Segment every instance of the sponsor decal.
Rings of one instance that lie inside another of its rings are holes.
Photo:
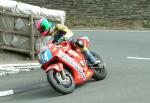
[[[79,64],[75,62],[77,61],[75,61],[70,57],[66,54],[61,51],[59,51],[58,56],[60,57],[64,60],[71,64],[79,73],[84,80],[86,79],[86,75],[85,74],[82,70],[82,67],[78,65]]]
[[[80,58],[81,60],[81,58],[78,53],[77,53],[72,50],[67,51],[71,54],[73,54],[75,56]]]
[[[81,60],[80,63],[84,68],[85,64],[83,60]]]
[[[43,64],[47,62],[51,59],[53,58],[51,57],[53,57],[51,52],[50,49],[47,49],[41,53],[40,56],[40,63]]]
[[[87,72],[87,77],[90,77],[92,75],[91,72]]]

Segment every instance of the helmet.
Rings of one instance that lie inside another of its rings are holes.
[[[52,22],[49,22],[46,18],[42,18],[36,22],[36,28],[38,29],[42,36],[44,36],[48,35],[49,31],[53,26]]]

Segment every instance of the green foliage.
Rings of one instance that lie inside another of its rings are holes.
[[[68,15],[67,19],[66,24],[67,25],[71,27],[77,26],[88,27],[98,27],[105,26],[106,25],[105,21],[98,19],[84,18],[79,19],[74,17],[69,17]]]
[[[144,20],[143,23],[143,27],[146,28],[150,28],[150,20]]]

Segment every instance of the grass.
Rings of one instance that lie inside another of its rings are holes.
[[[149,30],[150,28],[150,20],[144,20],[144,22],[141,18],[141,20],[137,19],[139,20],[133,19],[121,19],[105,18],[94,18],[96,19],[88,18],[79,18],[72,16],[67,16],[65,24],[66,25],[70,28],[82,28],[80,29],[85,28],[100,29],[105,30],[103,29],[112,30]]]

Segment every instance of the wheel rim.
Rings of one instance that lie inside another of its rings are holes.
[[[103,74],[105,73],[105,68],[104,64],[100,64],[96,67],[94,67],[97,72]]]
[[[54,73],[53,75],[57,84],[63,87],[67,88],[71,87],[72,83],[70,76],[65,73],[66,77],[65,75],[65,78],[63,78],[62,74],[58,72]]]
[[[104,68],[96,68],[95,70],[100,73],[102,74],[105,73]]]

